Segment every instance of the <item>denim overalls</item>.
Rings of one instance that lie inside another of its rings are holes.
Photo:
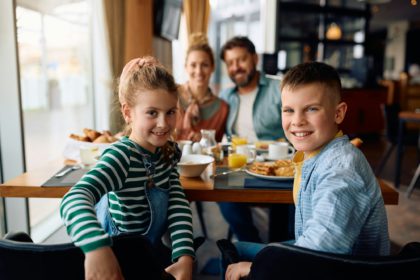
[[[147,237],[154,245],[160,244],[161,239],[167,228],[167,214],[169,195],[169,189],[164,189],[154,185],[152,177],[154,176],[155,168],[150,155],[144,153],[136,143],[132,142],[136,145],[137,151],[141,154],[144,166],[149,179],[144,183],[146,198],[150,208],[150,215],[151,215],[149,227],[143,235]],[[123,233],[116,226],[109,211],[108,193],[101,198],[101,199],[95,206],[97,217],[105,232],[111,236],[118,235]],[[174,156],[171,164],[173,169],[176,163],[176,156]]]

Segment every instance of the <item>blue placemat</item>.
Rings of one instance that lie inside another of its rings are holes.
[[[257,178],[245,178],[244,184],[244,188],[266,189],[278,189],[291,190],[293,186],[293,180],[286,180],[282,181],[278,180],[269,180]]]

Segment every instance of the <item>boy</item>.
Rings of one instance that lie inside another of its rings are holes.
[[[341,99],[341,83],[338,73],[329,65],[318,62],[311,62],[295,66],[287,72],[281,84],[282,100],[282,125],[286,136],[298,152],[293,159],[296,168],[293,190],[293,195],[296,207],[295,224],[295,245],[320,251],[354,255],[389,255],[389,239],[386,212],[378,183],[363,153],[351,144],[348,138],[337,127],[344,120],[347,106]],[[236,279],[249,274],[251,262],[241,262],[229,266],[226,272],[226,279]],[[239,253],[255,256],[262,245],[241,244],[239,241],[236,245]]]

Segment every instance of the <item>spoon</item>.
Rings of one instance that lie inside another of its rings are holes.
[[[225,171],[220,173],[213,174],[209,177],[212,179],[218,176],[225,175],[232,173],[243,171],[245,171],[246,167],[246,166],[242,167],[237,169]]]
[[[65,176],[67,174],[72,171],[80,169],[82,167],[79,165],[75,165],[73,166],[68,168],[59,173],[56,174],[55,177],[58,178]]]

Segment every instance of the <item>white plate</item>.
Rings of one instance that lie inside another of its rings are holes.
[[[287,180],[293,180],[294,178],[294,176],[271,176],[258,174],[250,171],[251,170],[245,169],[245,172],[250,175],[260,178],[270,180],[280,181]]]
[[[284,160],[291,159],[293,156],[293,154],[290,154],[285,157],[281,158],[270,158],[268,154],[263,154],[265,160],[267,161],[271,161]]]

